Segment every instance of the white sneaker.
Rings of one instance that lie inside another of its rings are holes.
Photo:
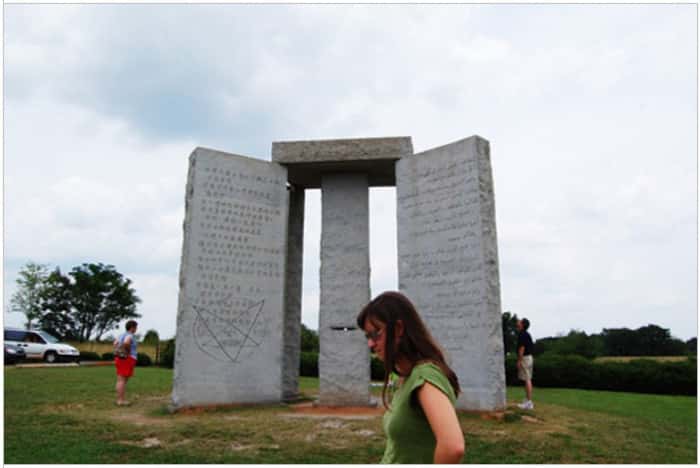
[[[534,405],[531,400],[527,400],[522,403],[517,405],[519,408],[527,410],[534,410]]]

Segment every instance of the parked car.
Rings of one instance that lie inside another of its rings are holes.
[[[26,355],[23,348],[9,343],[4,343],[4,361],[5,365],[10,364],[15,364],[25,359]]]
[[[57,338],[42,330],[25,330],[9,327],[4,329],[4,342],[22,348],[26,355],[26,359],[41,359],[49,363],[64,361],[70,361],[79,362],[80,352],[74,347],[60,342]]]

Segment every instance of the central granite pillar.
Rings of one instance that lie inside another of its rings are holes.
[[[370,356],[363,330],[357,329],[356,318],[359,312],[370,301],[369,224],[369,187],[396,186],[395,166],[397,161],[414,153],[410,137],[374,138],[274,142],[272,146],[272,161],[287,168],[288,182],[297,189],[322,189],[322,223],[319,328],[320,347],[319,366],[319,398],[317,404],[323,406],[370,406],[374,404],[370,395]],[[292,191],[290,210],[289,244],[291,253],[300,241],[290,234],[296,231],[291,222],[295,218],[294,195]],[[298,264],[297,256],[289,254],[288,265]],[[293,320],[297,313],[293,307],[289,307],[287,317]],[[289,279],[294,279],[294,274],[288,274]],[[295,330],[288,335],[297,336]]]
[[[321,181],[322,197],[322,222],[319,331],[320,344],[319,371],[320,382],[318,404],[326,406],[362,406],[370,404],[369,385],[370,381],[369,352],[362,330],[358,329],[356,323],[357,314],[370,299],[369,226],[369,186],[367,173],[331,173],[322,175]]]

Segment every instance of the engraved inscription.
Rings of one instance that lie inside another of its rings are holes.
[[[486,296],[482,268],[480,204],[479,187],[476,161],[470,158],[458,158],[451,155],[439,155],[435,158],[429,155],[423,158],[418,157],[403,167],[398,190],[400,289],[408,291],[427,291],[426,295],[418,294],[416,300],[439,341],[449,354],[462,353],[478,344],[464,339],[468,329],[486,329],[491,323],[481,314]]]
[[[196,318],[193,324],[193,335],[196,345],[201,351],[215,359],[221,361],[237,362],[244,348],[255,348],[260,347],[262,340],[262,331],[260,316],[264,307],[264,300],[257,301],[247,299],[226,301],[222,304],[225,311],[223,315],[218,315],[203,307],[191,304],[192,309],[196,312]]]
[[[286,180],[283,174],[263,175],[253,167],[213,158],[200,158],[197,163],[196,183],[192,207],[197,215],[192,218],[194,243],[190,252],[190,280],[187,298],[194,317],[192,333],[198,350],[219,361],[238,363],[260,351],[270,333],[274,314],[281,309],[281,294],[284,277],[284,227],[286,212],[283,208],[286,195]]]
[[[464,392],[457,401],[460,409],[501,409],[505,403],[505,383],[503,357],[493,192],[487,141],[473,137],[397,161],[397,218],[399,273],[399,288],[412,298],[431,331],[445,351],[449,362],[457,374]]]

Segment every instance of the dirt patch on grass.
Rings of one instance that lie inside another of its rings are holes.
[[[287,413],[279,414],[279,417],[283,418],[302,419],[333,419],[356,420],[364,420],[373,419],[379,415],[369,415],[363,414],[355,415],[351,414],[347,415],[337,414],[312,414],[301,412],[303,413]]]
[[[468,439],[469,434],[491,441],[507,439],[533,439],[545,440],[553,435],[569,436],[576,433],[576,427],[582,423],[573,415],[566,411],[545,405],[539,406],[537,411],[530,411],[520,410],[515,404],[509,404],[504,412],[494,412],[481,414],[477,413],[459,413],[479,417],[461,418],[461,424],[462,428]]]
[[[383,407],[379,406],[368,407],[348,406],[339,407],[337,406],[315,406],[311,403],[307,402],[289,406],[293,412],[299,414],[313,416],[328,417],[328,416],[344,418],[350,418],[359,416],[374,417],[382,415],[385,411]]]
[[[173,414],[157,415],[148,412],[153,405],[143,408],[114,409],[104,414],[121,425],[125,423],[142,431],[142,439],[127,442],[138,447],[167,449],[182,444],[201,450],[210,445],[217,450],[252,454],[286,449],[290,446],[302,447],[309,443],[327,450],[344,450],[354,446],[379,443],[384,437],[379,416],[384,413],[384,407],[322,407],[306,402],[285,407],[267,408],[263,411],[240,411],[226,412],[210,411],[211,407],[190,408]],[[562,441],[576,434],[576,427],[582,423],[573,413],[554,406],[542,405],[535,411],[525,411],[509,407],[506,411],[473,415],[460,415],[461,424],[469,444],[469,437],[473,436],[491,442],[528,439],[538,444],[561,443],[551,437],[560,437]],[[506,421],[503,414],[518,416],[514,420]]]
[[[80,403],[74,403],[70,404],[65,404],[49,406],[43,407],[50,412],[68,412],[79,411],[85,409],[84,405]]]
[[[478,411],[462,410],[458,410],[458,414],[460,414],[472,417],[477,417],[484,420],[497,420],[501,421],[504,419],[505,411]]]
[[[250,419],[245,417],[234,415],[224,415],[222,419],[227,421],[231,421],[238,420],[238,421]]]
[[[256,446],[252,444],[247,445],[238,443],[239,442],[233,442],[230,446],[229,448],[234,451],[253,450]]]
[[[193,441],[190,439],[183,439],[181,440],[176,442],[170,445],[174,446],[173,447],[190,444]]]
[[[149,437],[138,441],[121,441],[118,443],[125,445],[141,447],[146,448],[152,448],[161,447],[162,445],[161,441],[157,438],[153,437]]]
[[[276,444],[251,444],[247,445],[234,442],[228,447],[233,451],[239,451],[252,450],[256,451],[263,450],[280,450],[280,445]]]
[[[248,409],[265,408],[265,405],[263,405],[252,403],[236,403],[234,404],[216,404],[187,407],[180,408],[175,410],[175,414],[184,415],[200,415],[206,413],[211,413],[230,410],[241,409]]]
[[[170,394],[166,394],[164,395],[160,395],[144,397],[140,397],[139,400],[144,401],[156,401],[165,403],[169,403],[170,401]]]
[[[127,423],[139,426],[166,426],[175,424],[175,420],[171,418],[160,418],[147,416],[141,413],[133,412],[123,413],[125,412],[119,412],[119,413],[110,415],[110,419],[123,423]]]

